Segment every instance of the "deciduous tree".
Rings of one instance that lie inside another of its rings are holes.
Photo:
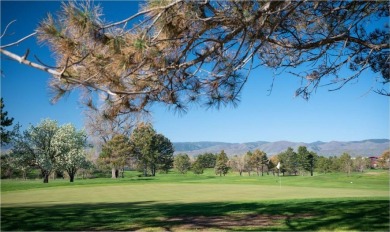
[[[88,166],[88,162],[84,150],[87,145],[87,137],[85,131],[77,131],[75,127],[71,124],[67,124],[60,127],[53,139],[52,144],[55,148],[57,153],[59,154],[57,164],[57,169],[61,170],[65,170],[69,176],[70,182],[74,182],[74,178],[78,170]]]
[[[385,150],[387,151],[384,151],[381,155],[378,160],[378,163],[380,167],[386,169],[390,169],[390,150]]]
[[[357,156],[359,157],[354,157],[356,158],[352,160],[354,170],[359,172],[363,172],[368,168],[370,167],[370,159],[362,156]]]
[[[191,164],[189,156],[186,154],[179,154],[175,156],[174,161],[174,166],[179,172],[179,173],[183,174],[187,173],[187,171],[191,168]]]
[[[350,175],[350,174],[352,170],[352,161],[351,156],[347,153],[343,153],[339,158],[340,170]]]
[[[110,140],[116,135],[123,135],[129,138],[135,126],[142,116],[141,114],[133,114],[119,115],[115,117],[109,117],[103,108],[99,110],[97,109],[93,109],[85,111],[85,125],[87,133],[92,137],[102,142],[102,144],[106,143]]]
[[[202,162],[200,158],[199,160],[199,155],[192,164],[191,166],[191,170],[195,173],[193,174],[203,174],[205,168],[203,163]]]
[[[230,167],[235,171],[239,172],[240,176],[242,176],[242,174],[245,170],[246,162],[245,155],[236,155],[232,157],[229,162],[230,162]]]
[[[251,151],[248,151],[245,155],[245,169],[248,173],[249,176],[251,176],[251,171],[252,173],[253,165],[251,161],[253,159],[251,158],[253,154]]]
[[[48,183],[49,177],[52,172],[57,166],[58,159],[59,155],[57,147],[53,143],[55,136],[59,129],[57,122],[49,119],[45,119],[36,126],[30,126],[27,130],[22,133],[18,133],[15,138],[13,142],[13,148],[12,152],[15,156],[19,157],[29,163],[29,165],[34,166],[40,169],[43,179],[43,183]]]
[[[332,158],[322,157],[324,156],[319,156],[317,165],[318,171],[325,174],[328,173],[332,172],[333,169],[334,171],[333,163],[331,159]]]
[[[264,152],[260,150],[256,149],[252,154],[250,158],[250,162],[252,167],[256,168],[257,175],[259,176],[261,171],[263,177],[264,173],[264,167],[267,165],[268,159],[265,152]]]
[[[279,176],[279,169],[276,168],[277,164],[281,161],[279,160],[277,155],[275,155],[269,158],[270,161],[269,165],[269,169],[272,170],[274,176],[275,174],[276,171]]]
[[[103,146],[102,151],[99,157],[99,160],[110,167],[112,171],[112,178],[118,178],[119,174],[119,170],[123,170],[127,159],[132,155],[133,151],[133,147],[130,142],[128,137],[121,135],[116,135]]]

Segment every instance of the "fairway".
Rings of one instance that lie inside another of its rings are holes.
[[[2,207],[29,206],[37,206],[61,204],[94,203],[115,203],[134,202],[134,203],[146,201],[150,202],[171,203],[188,203],[238,201],[263,201],[276,200],[299,199],[365,197],[386,197],[389,191],[377,190],[347,189],[333,188],[318,188],[306,187],[254,185],[214,184],[180,184],[158,183],[152,183],[150,184],[127,184],[104,186],[67,187],[48,189],[42,189],[13,192],[6,192],[2,194]]]
[[[228,230],[250,231],[271,230],[372,230],[388,231],[389,225],[388,176],[386,172],[379,172],[347,176],[340,174],[298,177],[282,177],[282,186],[274,176],[239,176],[232,174],[225,177],[215,177],[209,173],[201,176],[191,175],[163,174],[153,178],[138,178],[135,173],[127,173],[127,178],[115,180],[107,179],[77,180],[73,185],[63,180],[56,180],[46,185],[36,181],[2,181],[2,230],[11,230],[143,230],[147,231]]]

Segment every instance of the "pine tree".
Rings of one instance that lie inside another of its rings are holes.
[[[228,172],[229,169],[228,164],[229,159],[223,149],[220,154],[217,155],[215,170],[215,172],[218,176],[218,173],[221,177],[223,173],[224,177]]]
[[[6,127],[8,127],[12,125],[14,118],[8,118],[8,112],[3,110],[5,105],[4,104],[3,99],[2,97],[0,101],[0,105],[1,113],[0,111],[1,117],[1,125],[0,129],[1,137],[1,144],[2,146],[7,144],[10,143],[12,132],[6,130]]]

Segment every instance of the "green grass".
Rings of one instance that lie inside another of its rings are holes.
[[[380,230],[387,231],[389,227],[389,172],[370,172],[348,176],[344,174],[330,174],[313,176],[281,177],[281,186],[278,178],[273,176],[240,176],[233,174],[223,177],[213,175],[211,169],[202,175],[194,175],[190,173],[183,175],[172,172],[168,174],[159,174],[155,177],[138,178],[136,172],[128,172],[125,179],[103,179],[77,180],[73,184],[63,180],[50,180],[50,184],[43,184],[40,180],[28,181],[2,180],[2,202],[1,221],[2,230],[159,230],[251,230]]]
[[[125,178],[113,179],[107,178],[85,179],[76,179],[74,183],[69,183],[69,180],[55,179],[57,180],[49,180],[49,184],[42,184],[42,180],[2,180],[1,187],[1,192],[42,188],[96,185],[138,184],[141,183],[192,183],[197,184],[201,183],[222,184],[255,184],[279,186],[279,179],[282,183],[282,186],[286,186],[340,188],[388,190],[389,173],[385,171],[370,170],[364,173],[353,173],[349,176],[342,173],[318,174],[314,176],[281,176],[280,179],[276,176],[271,175],[257,176],[258,175],[247,176],[247,174],[240,176],[236,173],[230,173],[224,177],[215,176],[212,169],[207,169],[203,175],[196,175],[189,172],[185,175],[172,171],[168,174],[159,174],[155,177],[138,177],[139,172],[129,171],[125,172]]]

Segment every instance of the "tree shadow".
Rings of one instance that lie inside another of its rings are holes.
[[[300,201],[270,202],[265,203],[257,202],[238,203],[232,202],[186,203],[161,203],[149,201],[126,203],[78,204],[35,207],[3,207],[1,213],[1,227],[3,231],[14,230],[32,231],[37,230],[51,231],[98,230],[128,230],[151,229],[164,231],[187,230],[213,230],[217,229],[246,231],[273,230],[303,231],[312,230],[334,230],[387,231],[389,227],[389,202],[385,200],[361,200]]]

